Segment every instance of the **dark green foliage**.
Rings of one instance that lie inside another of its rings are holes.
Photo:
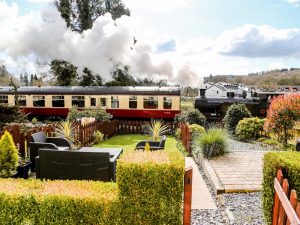
[[[227,152],[227,143],[228,137],[226,131],[222,129],[212,128],[207,131],[207,132],[202,134],[199,139],[199,145],[205,158],[211,158],[223,155]]]
[[[265,154],[264,158],[263,175],[263,206],[264,216],[266,224],[271,224],[272,210],[274,195],[274,179],[276,176],[277,168],[281,167],[283,169],[284,177],[288,179],[290,185],[290,189],[295,189],[297,193],[300,193],[300,152],[270,152]]]
[[[11,106],[0,104],[0,128],[1,128],[6,125],[5,124],[13,122],[17,123],[18,122],[23,122],[27,119],[27,115],[22,112],[19,108],[15,106]]]
[[[80,83],[78,84],[81,86],[94,86],[98,85],[96,81],[96,77],[93,74],[88,68],[84,68]],[[101,78],[100,76],[100,80],[101,82]]]
[[[240,120],[236,128],[235,132],[238,137],[242,140],[254,140],[260,137],[263,131],[264,121],[263,119],[260,119],[256,117],[252,118],[247,118]]]
[[[63,86],[70,86],[76,84],[77,72],[77,67],[74,66],[70,63],[66,61],[57,60],[53,60],[51,63],[51,70],[56,79],[56,85]]]
[[[112,117],[111,115],[104,110],[102,109],[96,108],[98,109],[92,109],[78,110],[77,107],[74,107],[69,111],[67,119],[71,121],[76,121],[76,119],[79,119],[83,117],[92,117],[96,119],[98,121],[107,121],[111,119]]]
[[[106,83],[107,86],[134,86],[138,84],[134,77],[131,74],[130,76],[130,71],[128,66],[124,66],[123,68],[118,67],[112,72],[112,76],[113,80],[109,82]]]
[[[175,117],[175,121],[179,123],[182,122],[192,124],[196,124],[200,125],[204,127],[206,126],[206,119],[204,115],[197,109],[193,108],[190,108],[190,109],[182,111],[181,112],[181,113],[176,115]]]
[[[120,159],[117,165],[118,177],[117,181],[119,186],[120,194],[120,201],[122,216],[121,214],[122,221],[126,221],[126,224],[182,224],[182,200],[183,186],[184,164],[184,158],[178,151],[174,152],[168,151],[157,151],[155,152],[135,152],[128,154]]]
[[[250,112],[245,105],[246,104],[234,104],[229,107],[223,120],[224,124],[226,129],[235,131],[235,129],[239,121],[245,118],[247,118],[251,117],[251,113]]]

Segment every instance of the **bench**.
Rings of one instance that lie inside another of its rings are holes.
[[[165,148],[166,136],[164,135],[161,140],[162,141],[153,141],[149,140],[149,141],[146,140],[138,142],[135,148],[135,150],[143,150],[145,149],[146,143],[149,143],[150,149],[152,151],[159,150],[163,150]]]

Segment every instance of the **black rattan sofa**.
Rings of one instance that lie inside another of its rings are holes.
[[[32,162],[31,166],[31,170],[34,171],[36,170],[35,165],[35,157],[38,156],[38,150],[41,148],[45,148],[57,150],[67,150],[71,149],[71,145],[67,139],[58,137],[47,137],[44,131],[41,132],[38,132],[31,135],[31,139],[29,144],[30,154],[30,161]]]
[[[144,150],[145,148],[146,143],[148,142],[150,147],[151,152],[152,151],[159,150],[163,150],[165,147],[166,136],[164,135],[161,140],[162,141],[142,141],[138,142],[135,148],[135,150]]]
[[[35,160],[36,166],[36,177],[42,179],[48,179],[55,180],[53,179],[72,180],[84,180],[107,181],[116,181],[116,161],[122,152],[122,149],[116,149],[108,150],[110,149],[88,148],[84,148],[78,151],[66,150],[56,151],[58,150],[48,149],[43,148],[39,150],[38,155]]]

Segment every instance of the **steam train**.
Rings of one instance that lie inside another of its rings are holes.
[[[0,104],[4,104],[13,105],[18,104],[21,109],[30,116],[49,117],[66,117],[69,111],[72,107],[77,106],[79,110],[86,108],[100,108],[105,110],[113,116],[113,118],[126,119],[134,118],[135,119],[148,119],[152,118],[169,119],[174,119],[175,115],[180,112],[180,87],[174,87],[114,87],[99,86],[91,87],[75,87],[45,86],[43,87],[20,87],[16,89],[12,87],[0,87]]]
[[[200,96],[195,99],[195,108],[196,108],[205,115],[208,121],[219,121],[224,118],[225,115],[229,106],[235,103],[244,103],[249,110],[253,116],[264,118],[266,115],[270,100],[272,98],[275,96],[287,94],[284,92],[254,92],[252,97],[248,98],[229,96],[226,98],[208,98],[204,95]]]

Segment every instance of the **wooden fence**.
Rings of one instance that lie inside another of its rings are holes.
[[[79,142],[81,146],[88,146],[93,143],[94,135],[95,131],[98,130],[102,133],[109,138],[115,135],[120,134],[138,134],[143,133],[143,127],[147,121],[124,121],[112,120],[114,121],[96,122],[97,121],[84,125],[79,124],[81,123],[77,123],[75,130],[75,139]],[[22,129],[22,127],[18,125],[8,126],[4,128],[3,132],[0,132],[0,138],[5,130],[12,134],[14,141],[19,147],[19,152],[23,157],[27,151],[27,145],[30,141],[30,136],[34,133],[41,131],[45,131],[48,137],[54,136],[56,124],[49,125],[28,129]],[[169,127],[168,134],[173,134],[177,128],[177,124],[170,122],[165,122]]]
[[[183,225],[190,225],[191,223],[191,212],[192,194],[192,185],[193,169],[190,165],[189,167],[185,169],[184,180],[184,195],[183,214]]]
[[[192,154],[191,150],[192,152],[191,146],[192,136],[188,126],[188,124],[183,123],[179,125],[180,129],[181,129],[180,138],[186,150],[189,154],[190,155]]]
[[[273,209],[272,224],[273,225],[300,225],[300,219],[299,221],[300,211],[300,203],[297,202],[297,194],[295,190],[289,190],[289,184],[287,179],[283,179],[283,174],[281,170],[277,170],[277,175],[274,181],[274,189],[275,189]]]

